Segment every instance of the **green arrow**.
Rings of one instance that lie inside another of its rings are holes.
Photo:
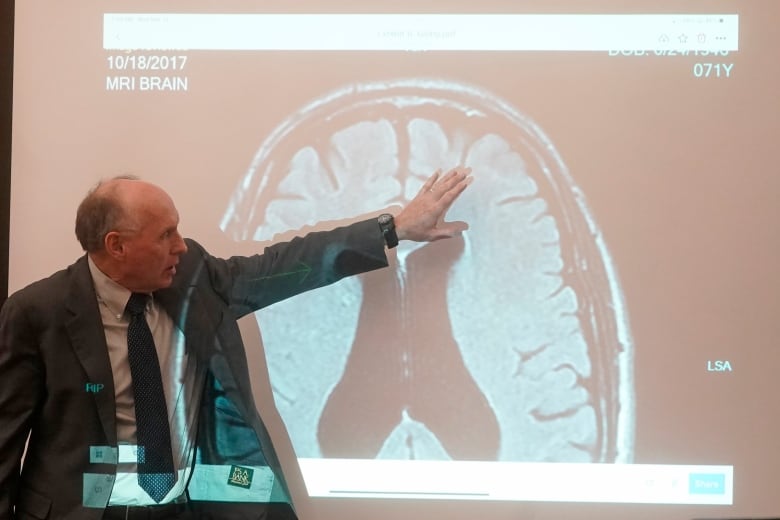
[[[303,283],[308,276],[311,272],[312,268],[303,262],[299,262],[297,266],[293,270],[280,273],[251,279],[251,281],[262,281],[275,279],[295,275],[302,275],[299,284]]]

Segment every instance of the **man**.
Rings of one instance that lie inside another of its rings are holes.
[[[87,254],[71,266],[10,296],[0,314],[0,519],[193,518],[296,518],[275,450],[253,403],[245,354],[236,319],[290,296],[335,282],[344,277],[387,266],[385,251],[400,240],[431,241],[456,235],[468,227],[462,222],[443,222],[448,208],[471,181],[470,170],[457,168],[444,175],[434,174],[410,203],[394,217],[384,215],[330,231],[314,233],[266,248],[262,255],[221,259],[210,256],[199,244],[178,234],[179,217],[172,199],[158,186],[132,178],[117,178],[101,183],[88,194],[77,210],[76,235]]]

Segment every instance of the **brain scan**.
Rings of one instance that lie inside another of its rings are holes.
[[[467,221],[471,228],[460,237],[426,244],[403,242],[390,253],[390,268],[357,276],[279,303],[256,313],[275,400],[298,457],[565,462],[629,462],[634,452],[633,345],[618,277],[603,237],[573,175],[544,131],[513,105],[482,88],[453,81],[414,78],[351,84],[324,94],[292,114],[262,142],[226,209],[221,228],[235,240],[266,242],[290,231],[358,215],[378,215],[383,209],[408,202],[433,171],[463,164],[472,168],[474,182],[452,206],[447,219]]]

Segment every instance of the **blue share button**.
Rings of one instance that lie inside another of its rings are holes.
[[[725,494],[725,474],[721,473],[693,473],[689,475],[689,494],[697,494],[720,495]]]

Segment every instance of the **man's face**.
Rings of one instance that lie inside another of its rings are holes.
[[[151,197],[134,215],[135,223],[132,230],[122,232],[125,253],[122,264],[121,284],[134,292],[150,292],[171,286],[180,255],[187,251],[187,247],[177,228],[179,221],[179,216],[171,200],[167,196]]]

